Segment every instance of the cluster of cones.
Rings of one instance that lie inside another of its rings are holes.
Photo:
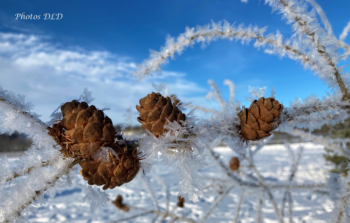
[[[80,173],[84,178],[91,185],[103,186],[104,190],[122,185],[131,181],[136,175],[140,168],[141,153],[134,148],[128,148],[125,139],[123,145],[114,141],[123,141],[123,138],[117,134],[112,122],[110,118],[104,114],[103,110],[98,110],[95,106],[74,100],[61,106],[61,111],[63,116],[63,120],[58,120],[53,126],[48,128],[49,133],[61,147],[61,152],[66,156],[81,160],[79,164],[82,168]],[[157,137],[161,137],[167,130],[163,127],[169,122],[176,122],[182,126],[187,118],[177,106],[181,103],[173,94],[171,97],[164,97],[159,93],[153,92],[140,100],[136,108],[139,112],[138,120],[143,128],[148,130]],[[248,109],[246,108],[238,114],[242,125],[239,126],[240,136],[243,141],[254,140],[258,140],[270,136],[270,131],[274,130],[280,124],[278,120],[283,109],[283,105],[273,98],[262,98],[255,100]],[[230,164],[231,170],[237,170],[239,167],[239,159],[233,159]],[[107,153],[103,157],[98,155],[103,152]]]
[[[117,140],[122,140],[121,136],[116,134],[116,131],[110,118],[104,115],[104,111],[96,109],[93,105],[88,106],[87,102],[80,102],[73,100],[72,102],[68,102],[61,106],[61,110],[63,118],[48,128],[48,134],[52,136],[61,147],[61,152],[66,156],[81,160],[79,163],[82,168],[80,173],[86,181],[87,179],[89,185],[103,186],[103,190],[111,189],[129,182],[136,176],[140,168],[140,161],[142,158],[140,154],[137,150],[132,148],[128,149],[126,141],[123,146],[114,142]],[[104,157],[100,154],[106,153]]]

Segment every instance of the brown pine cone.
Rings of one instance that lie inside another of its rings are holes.
[[[62,152],[67,156],[75,158],[81,157],[84,158],[91,158],[101,146],[107,146],[113,144],[116,132],[111,119],[107,116],[105,116],[102,110],[97,110],[94,105],[88,106],[87,102],[79,102],[75,100],[68,102],[61,106],[61,110],[63,117],[58,123],[54,124],[52,128],[48,127],[49,135],[53,136],[58,144],[62,147]]]
[[[270,132],[278,127],[280,123],[276,119],[280,117],[283,109],[283,105],[273,98],[266,98],[262,97],[258,100],[255,100],[251,105],[249,109],[245,108],[243,112],[240,117],[241,123],[241,131],[240,133],[243,140],[246,141],[250,140],[255,141],[262,139],[271,135]]]
[[[150,131],[157,137],[161,136],[165,132],[164,125],[168,123],[167,118],[170,122],[175,121],[181,124],[181,121],[185,121],[185,114],[183,114],[181,110],[178,109],[175,103],[173,103],[169,97],[164,98],[160,93],[156,93],[152,92],[152,93],[143,98],[139,100],[140,106],[136,104],[136,108],[139,113],[138,121],[142,124],[141,127]]]
[[[104,185],[103,190],[116,188],[116,186],[120,186],[133,180],[137,174],[140,168],[140,161],[142,158],[139,153],[135,148],[132,152],[128,152],[120,151],[118,154],[118,158],[109,153],[109,160],[102,160],[104,161],[96,160],[83,160],[79,162],[82,169],[80,173],[83,176],[84,180],[87,180],[89,185],[95,185],[100,186]]]
[[[230,161],[229,166],[232,171],[238,170],[240,165],[240,162],[238,158],[237,157],[233,157]]]
[[[88,184],[92,185],[103,186],[104,190],[118,186],[131,181],[136,175],[140,168],[140,160],[144,157],[141,157],[139,152],[135,149],[128,150],[126,141],[124,146],[115,143],[116,131],[110,118],[104,115],[103,110],[97,110],[95,106],[90,106],[85,102],[78,103],[75,99],[71,102],[68,102],[61,106],[61,110],[63,117],[59,122],[48,128],[48,134],[52,136],[61,147],[61,151],[65,156],[75,158],[81,160],[79,163],[82,168],[81,173]],[[107,147],[111,148],[116,156],[110,152],[109,156],[109,160],[103,160],[95,155],[102,151],[101,147]],[[119,135],[116,139],[123,139]]]

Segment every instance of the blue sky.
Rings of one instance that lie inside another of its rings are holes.
[[[247,105],[251,103],[244,98],[249,95],[248,86],[267,86],[267,97],[273,86],[277,94],[275,98],[287,106],[295,97],[303,99],[313,93],[319,96],[326,95],[325,91],[330,89],[319,79],[295,61],[264,53],[264,49],[258,50],[251,45],[243,45],[239,42],[224,40],[214,41],[203,50],[199,44],[184,51],[182,55],[176,55],[176,59],[162,66],[163,75],[150,77],[140,83],[130,76],[135,69],[134,63],[140,63],[149,57],[149,49],[158,50],[165,44],[166,36],[176,37],[185,31],[185,26],[194,27],[209,24],[212,20],[216,22],[226,20],[231,23],[253,25],[260,27],[268,26],[266,34],[279,30],[286,38],[291,35],[290,26],[285,24],[281,17],[262,1],[251,0],[247,3],[242,3],[238,0],[207,0],[197,1],[189,0],[167,1],[163,0],[95,1],[90,0],[62,1],[42,1],[6,0],[0,2],[0,83],[3,88],[25,95],[27,99],[35,104],[34,111],[42,116],[43,121],[47,121],[50,114],[60,103],[79,97],[85,86],[91,90],[95,99],[94,104],[101,108],[107,106],[111,108],[107,113],[115,123],[125,122],[125,111],[131,107],[132,113],[136,112],[135,106],[139,99],[154,90],[151,83],[167,82],[170,94],[176,94],[181,100],[213,109],[219,109],[219,105],[214,101],[206,100],[205,96],[210,90],[207,80],[212,79],[219,87],[225,100],[229,100],[229,89],[223,83],[226,78],[232,80],[236,86],[236,99]],[[334,33],[338,36],[349,21],[350,0],[317,0],[331,22]],[[41,20],[15,20],[15,14],[23,12],[27,15],[41,15]],[[45,13],[63,13],[63,18],[57,21],[43,19]],[[209,117],[199,111],[199,117]]]

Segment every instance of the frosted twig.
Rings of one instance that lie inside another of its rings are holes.
[[[164,179],[158,177],[159,181],[161,181],[164,187],[164,188],[166,195],[166,213],[169,213],[169,201],[170,197],[169,188],[165,181],[164,180]],[[169,215],[164,215],[162,219],[159,221],[161,222]]]
[[[26,111],[21,110],[15,106],[15,105],[8,102],[3,98],[0,98],[0,106],[8,111],[12,111],[14,115],[15,114],[21,114],[26,121],[27,119],[29,123],[33,122],[36,126],[40,126],[42,130],[46,132],[47,125],[41,121],[41,120],[34,116],[30,113]],[[16,129],[16,131],[21,132],[22,129]],[[48,136],[47,136],[48,138],[50,137]]]
[[[264,188],[263,188],[261,196],[259,200],[258,206],[257,219],[257,223],[262,223],[262,209],[264,201],[265,193],[266,189]]]
[[[184,222],[187,222],[196,223],[196,221],[186,218],[184,218],[180,216],[168,213],[162,212],[163,211],[149,210],[144,208],[133,206],[128,205],[129,208],[131,209],[140,210],[145,212],[152,213],[159,215],[167,215],[173,218],[178,219]],[[115,222],[119,222],[118,220]]]
[[[138,214],[125,218],[116,220],[115,222],[121,222],[130,220],[146,215],[151,214],[154,212],[152,211],[148,211]]]
[[[160,210],[159,207],[158,201],[157,200],[154,194],[153,190],[150,185],[148,181],[146,181],[148,180],[143,178],[143,180],[145,183],[145,184],[147,187],[151,195],[151,197],[158,212]]]
[[[229,86],[230,92],[230,99],[229,99],[231,103],[234,103],[235,93],[235,86],[233,82],[231,80],[227,79],[224,81],[224,84]]]
[[[274,134],[272,134],[272,135],[265,139],[258,145],[257,146],[253,152],[252,150],[252,154],[253,156],[255,155],[266,145],[274,138]]]
[[[280,214],[276,201],[274,199],[272,194],[270,190],[264,183],[263,177],[261,175],[254,165],[251,163],[249,159],[245,158],[245,159],[251,168],[255,173],[259,179],[259,184],[264,188],[265,188],[271,202],[275,210],[275,213],[278,219],[283,223],[283,219]]]
[[[209,42],[216,39],[216,37],[227,38],[231,40],[235,38],[245,40],[256,39],[256,48],[267,44],[273,47],[282,49],[283,53],[288,52],[288,56],[292,59],[299,59],[306,64],[311,64],[314,68],[319,69],[316,63],[310,61],[310,59],[302,52],[292,46],[285,44],[274,38],[274,35],[269,35],[266,37],[262,36],[266,28],[259,29],[255,27],[253,28],[244,28],[240,27],[236,28],[231,26],[227,21],[224,21],[223,27],[212,22],[212,29],[208,27],[200,27],[196,30],[193,28],[186,27],[186,32],[179,35],[176,42],[171,38],[167,38],[167,45],[163,47],[161,52],[156,52],[152,51],[151,58],[144,61],[132,75],[140,78],[141,79],[146,75],[150,74],[150,72],[160,70],[159,66],[164,63],[165,63],[168,57],[174,58],[175,52],[181,53],[186,47],[193,45],[195,40],[198,42]]]
[[[346,37],[348,34],[350,30],[350,20],[343,30],[339,38],[339,40],[343,41]]]
[[[328,35],[333,36],[333,33],[331,25],[324,12],[318,3],[313,0],[307,0],[316,10],[320,17],[322,22],[323,22],[328,33]]]
[[[209,210],[208,211],[203,218],[201,222],[204,223],[208,217],[209,217],[211,213],[221,202],[229,193],[235,186],[236,185],[233,185],[231,186],[219,197],[217,199],[213,204]]]
[[[215,154],[210,147],[206,144],[206,148],[208,149],[210,153],[213,157],[218,163],[223,170],[227,175],[241,186],[258,187],[259,187],[259,185],[251,182],[245,181],[240,178],[230,171],[226,166],[219,158],[219,157],[215,155]]]
[[[8,177],[5,181],[6,182],[10,181],[16,178],[24,175],[30,173],[30,171],[36,168],[37,167],[32,166],[34,167],[30,167],[28,168],[22,172],[18,173],[14,173],[13,176]],[[42,162],[41,167],[44,167],[50,165],[50,164],[49,160],[48,162]]]
[[[299,153],[297,158],[298,159],[294,160],[294,154],[293,157],[293,162],[291,170],[291,173],[289,178],[289,182],[293,182],[292,181],[294,177],[300,162],[302,155],[302,153],[304,149],[303,147],[300,147]],[[284,217],[284,213],[285,205],[287,197],[287,196],[291,196],[290,194],[290,190],[289,187],[285,192],[282,201],[281,215],[283,219]],[[293,154],[293,151],[289,148],[292,154]],[[289,205],[290,207],[290,204]]]
[[[218,88],[214,81],[209,79],[208,82],[209,85],[213,88],[214,92],[209,92],[207,95],[207,96],[210,100],[212,96],[215,100],[216,99],[220,106],[223,111],[225,108],[225,104],[223,99],[221,95],[221,93]]]
[[[293,223],[293,213],[292,200],[291,193],[292,192],[288,191],[288,195],[289,209],[289,219],[290,223]]]
[[[347,203],[348,198],[349,198],[350,187],[347,183],[347,189],[342,198],[341,210],[340,211],[338,216],[337,221],[336,223],[340,223],[344,215],[345,209],[345,207]]]
[[[206,108],[190,104],[185,103],[183,104],[185,107],[192,108],[196,108],[194,109],[209,113],[214,113],[218,112],[217,110]]]
[[[303,29],[301,29],[306,35],[310,37],[316,48],[318,53],[323,57],[325,58],[328,63],[334,70],[334,75],[336,78],[338,84],[343,94],[343,100],[348,100],[350,99],[350,95],[348,90],[341,77],[338,69],[336,65],[333,61],[329,54],[325,51],[325,46],[321,44],[320,43],[314,30],[309,26],[308,21],[303,20],[293,9],[285,0],[279,0],[283,7],[284,7],[288,10],[284,10],[284,13],[288,14],[289,13],[292,15],[297,22]]]
[[[271,189],[284,189],[288,188],[293,189],[310,189],[323,188],[327,188],[326,184],[322,183],[316,183],[314,184],[281,184],[266,184],[267,187]]]
[[[330,148],[337,152],[338,152],[343,155],[350,157],[350,152],[344,149],[333,144],[328,143],[324,138],[325,137],[318,137],[309,133],[304,132],[299,130],[292,130],[290,133],[294,135],[300,136],[311,140],[312,141],[316,143],[319,143],[327,147],[328,148]]]
[[[48,189],[56,185],[54,184],[64,175],[68,174],[69,170],[77,164],[78,164],[80,160],[74,160],[73,162],[69,164],[66,168],[62,170],[62,172],[55,176],[55,177],[52,182],[47,182],[47,184],[39,191],[35,191],[36,194],[30,199],[26,201],[23,205],[16,210],[15,210],[14,214],[19,217],[21,214],[21,212],[39,197],[40,197],[42,193],[43,193]]]
[[[241,194],[237,209],[236,216],[234,222],[234,223],[238,223],[239,215],[240,210],[243,199],[244,194],[244,190],[243,188]]]

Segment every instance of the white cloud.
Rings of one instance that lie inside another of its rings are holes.
[[[144,97],[149,93],[156,90],[152,88],[152,82],[158,83],[165,82],[168,84],[170,94],[175,93],[181,97],[188,97],[193,93],[206,93],[206,91],[195,83],[184,80],[186,74],[182,73],[167,71],[163,71],[162,75],[155,75],[139,82],[132,78],[131,73],[137,68],[131,58],[120,56],[104,51],[89,51],[79,48],[71,48],[63,49],[56,46],[48,41],[48,37],[43,36],[8,33],[0,33],[0,83],[4,89],[9,90],[26,95],[27,100],[31,101],[35,104],[34,111],[42,116],[42,121],[48,121],[51,113],[60,103],[73,100],[79,97],[85,87],[91,91],[94,98],[93,104],[100,108],[107,106],[112,109],[105,112],[111,118],[115,124],[126,121],[124,115],[130,106],[136,112],[135,106],[137,105],[140,98]],[[135,120],[133,124],[138,124]]]

